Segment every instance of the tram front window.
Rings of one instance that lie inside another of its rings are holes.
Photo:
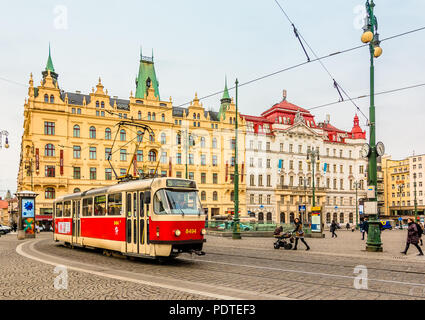
[[[200,201],[198,196],[197,191],[190,191],[166,190],[162,189],[157,192],[154,197],[154,210],[156,214],[178,214],[197,215],[203,212]]]

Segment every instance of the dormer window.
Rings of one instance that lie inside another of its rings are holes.
[[[54,103],[54,97],[52,94],[50,97],[50,103]]]
[[[101,108],[105,108],[105,105],[103,101],[101,103]]]
[[[44,102],[48,103],[49,101],[49,97],[46,93],[44,96]]]
[[[96,101],[96,108],[99,108],[99,101]]]

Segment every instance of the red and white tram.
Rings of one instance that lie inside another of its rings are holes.
[[[54,240],[77,246],[86,246],[104,249],[110,251],[118,251],[125,255],[136,256],[165,257],[174,257],[183,252],[194,253],[203,255],[202,249],[205,235],[205,216],[200,203],[195,181],[175,178],[154,178],[156,179],[134,180],[107,187],[94,189],[59,197],[54,201]]]

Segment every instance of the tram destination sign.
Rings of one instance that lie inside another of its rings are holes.
[[[177,187],[192,188],[196,188],[196,182],[194,181],[188,180],[172,179],[168,179],[166,183],[167,187]]]

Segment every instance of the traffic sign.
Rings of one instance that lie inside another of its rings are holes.
[[[402,221],[402,218],[400,217],[397,219],[400,221]]]
[[[304,205],[299,205],[299,211],[305,211],[306,210],[306,206]]]

